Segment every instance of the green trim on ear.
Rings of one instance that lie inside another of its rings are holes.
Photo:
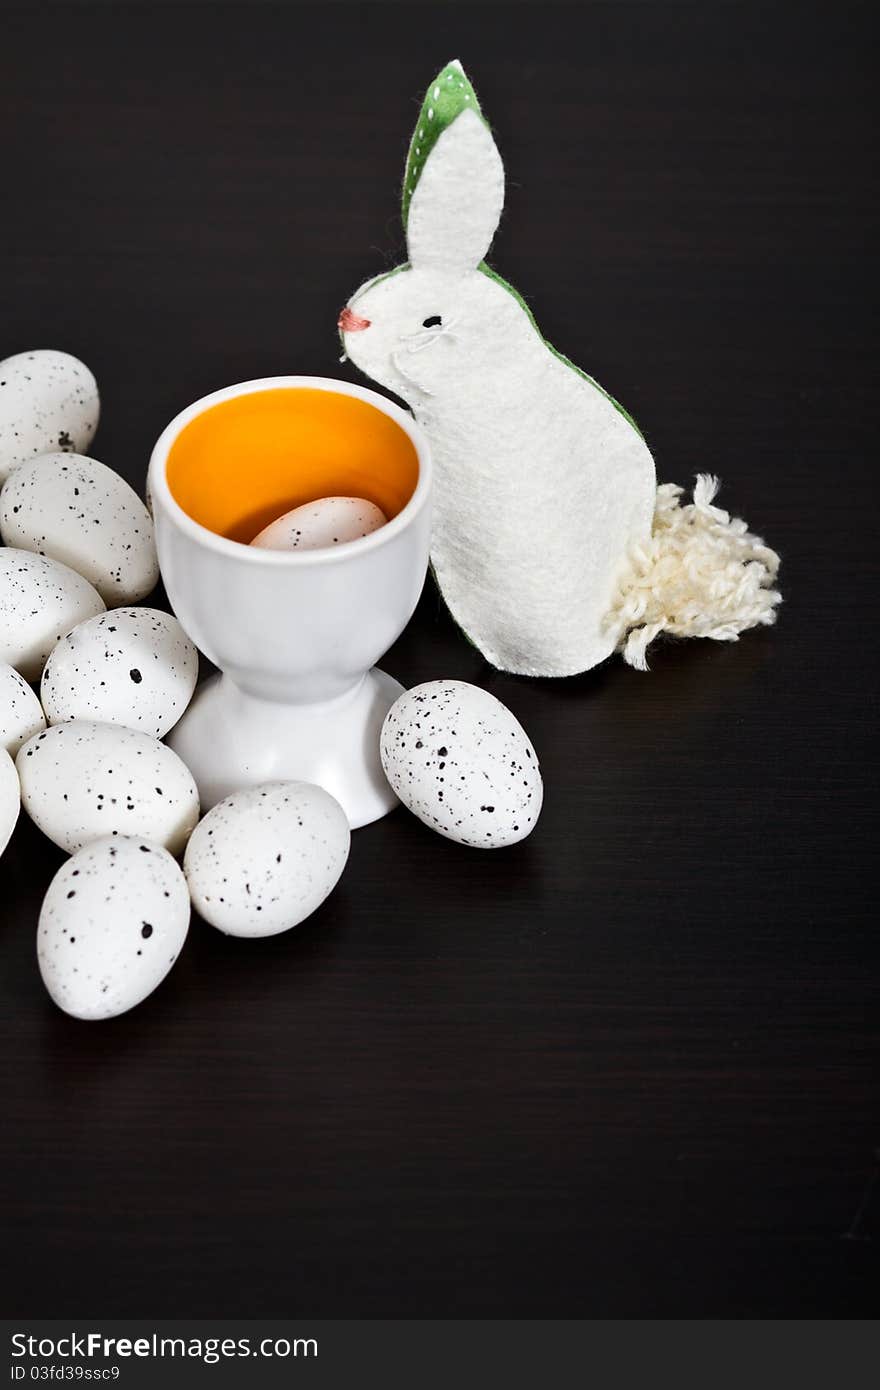
[[[409,147],[402,193],[402,220],[406,230],[411,199],[428,157],[439,137],[465,109],[474,109],[488,127],[474,90],[459,61],[448,62],[428,88]],[[552,354],[601,393],[624,417],[640,436],[644,437],[632,415],[592,377],[546,340],[541,333],[531,309],[520,293],[484,261],[477,268],[513,296],[525,313],[538,336]],[[378,277],[373,284],[410,266],[408,262],[394,270]]]
[[[402,192],[402,218],[405,229],[407,224],[410,201],[429,155],[439,137],[464,110],[473,109],[485,122],[475,93],[458,60],[451,60],[441,71],[428,88],[409,147]]]
[[[545,339],[539,329],[532,311],[522,295],[507,281],[484,261],[479,265],[478,270],[511,294],[525,313],[538,336],[552,354],[578,375],[587,381],[619,411],[639,435],[644,438],[643,434],[634,418],[601,384]]]

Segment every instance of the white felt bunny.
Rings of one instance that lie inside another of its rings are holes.
[[[445,67],[429,90],[411,145],[402,198],[410,262],[361,286],[339,318],[345,351],[360,369],[405,400],[431,440],[435,465],[435,504],[431,554],[435,575],[454,618],[491,664],[512,673],[563,677],[591,668],[620,646],[633,665],[645,666],[644,648],[660,630],[730,639],[755,622],[772,622],[778,595],[771,590],[778,558],[712,504],[713,480],[699,480],[693,507],[679,507],[680,488],[657,489],[653,459],[635,423],[610,396],[545,342],[520,296],[483,263],[501,215],[505,175],[499,152],[459,63]]]

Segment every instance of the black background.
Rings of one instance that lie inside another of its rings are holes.
[[[0,1009],[4,1309],[9,1315],[622,1316],[850,1315],[870,1311],[877,1256],[869,1240],[843,1240],[874,1167],[877,929],[869,870],[875,772],[877,486],[871,8],[681,5],[320,7],[5,9],[0,44],[0,355],[48,345],[81,355],[98,375],[105,414],[92,452],[140,486],[154,437],[190,399],[235,380],[283,372],[354,375],[338,362],[335,313],[360,281],[403,258],[397,190],[422,91],[445,60],[460,56],[495,127],[509,176],[507,212],[490,259],[529,299],[546,334],[634,411],[667,480],[719,472],[726,501],[783,553],[780,625],[729,645],[667,643],[641,676],[617,659],[585,677],[552,684],[497,675],[455,631],[432,588],[384,665],[405,683],[453,675],[488,687],[519,715],[542,758],[547,806],[533,838],[508,851],[477,854],[435,837],[404,812],[357,833],[343,884],[309,923],[286,937],[245,943],[195,922],[182,960],[159,992],[132,1014],[102,1025],[78,1025],[51,1006],[37,975],[33,938],[41,896],[62,855],[23,822],[3,860]],[[860,1233],[878,1229],[870,1203]]]

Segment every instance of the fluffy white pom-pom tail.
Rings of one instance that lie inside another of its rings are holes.
[[[774,586],[780,563],[779,556],[748,530],[745,522],[712,504],[720,483],[716,477],[703,474],[697,476],[692,503],[681,505],[682,488],[672,484],[659,486],[651,540],[634,552],[607,623],[618,633],[618,647],[627,662],[639,670],[647,670],[646,650],[652,641],[663,632],[679,637],[704,637],[720,641],[736,641],[740,633],[754,626],[773,624],[781,595]]]

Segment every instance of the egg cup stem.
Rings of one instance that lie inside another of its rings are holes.
[[[294,704],[265,700],[243,690],[227,675],[213,676],[201,686],[186,713],[167,741],[193,773],[204,811],[235,790],[281,780],[305,781],[322,786],[344,807],[352,830],[386,815],[398,804],[380,764],[379,735],[386,714],[404,688],[385,672],[374,667],[353,689],[335,699],[308,704]]]

